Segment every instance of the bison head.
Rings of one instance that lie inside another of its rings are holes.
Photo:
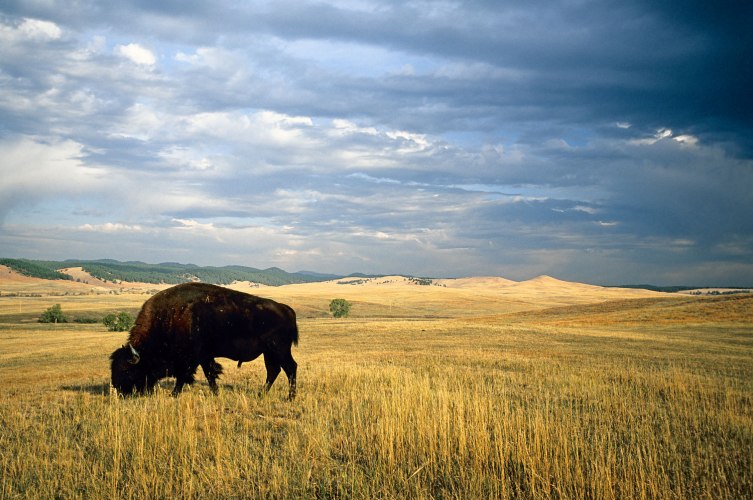
[[[110,357],[111,361],[111,378],[112,384],[120,394],[130,394],[134,392],[142,393],[147,389],[151,389],[152,384],[149,383],[149,379],[147,371],[141,362],[141,358],[138,352],[129,343],[114,351]]]

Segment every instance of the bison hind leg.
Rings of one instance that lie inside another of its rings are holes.
[[[296,394],[297,372],[297,364],[289,353],[287,356],[283,358],[281,365],[286,374],[288,378],[289,384],[289,394],[288,396],[289,400],[293,400]]]
[[[264,360],[267,373],[266,381],[263,389],[263,393],[267,393],[275,381],[281,370],[281,366],[276,357],[273,353],[269,352],[264,352]]]
[[[216,394],[218,390],[217,380],[219,376],[223,371],[223,367],[213,359],[209,359],[201,363],[202,369],[208,381],[211,391]]]
[[[290,352],[267,353],[264,353],[264,358],[267,371],[267,380],[264,387],[264,392],[268,392],[270,388],[276,379],[282,369],[286,373],[289,383],[289,389],[288,398],[291,400],[295,399],[296,391],[297,364],[294,360]]]

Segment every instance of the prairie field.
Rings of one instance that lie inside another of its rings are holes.
[[[135,314],[149,294],[45,295],[43,285],[34,283],[35,296],[3,293],[0,297],[0,498],[343,498],[753,498],[753,296],[694,297],[594,287],[542,279],[516,284],[480,280],[440,286],[412,286],[399,279],[343,286],[334,283],[253,288],[240,284],[233,287],[288,303],[298,311],[301,341],[292,353],[298,362],[298,397],[289,403],[284,374],[266,396],[258,395],[265,376],[261,359],[237,368],[232,360],[218,359],[225,369],[218,396],[212,395],[200,370],[195,386],[172,398],[172,379],[166,379],[152,396],[122,398],[109,385],[109,354],[125,342],[127,334],[107,332],[101,324],[37,324],[41,311],[58,302],[69,316],[98,316],[121,309]],[[333,319],[326,314],[329,301],[339,296],[354,303],[349,319]]]

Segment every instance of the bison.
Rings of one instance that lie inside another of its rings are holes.
[[[186,283],[161,291],[145,302],[129,335],[128,342],[110,355],[112,384],[120,394],[142,393],[151,390],[159,380],[165,377],[176,377],[173,395],[180,393],[184,385],[193,383],[197,367],[201,366],[212,391],[217,393],[217,378],[222,372],[222,366],[213,358],[223,357],[238,361],[238,366],[263,354],[267,374],[264,392],[268,391],[282,369],[289,379],[289,399],[295,397],[297,365],[291,354],[291,345],[298,343],[298,331],[295,312],[288,305],[210,284]]]

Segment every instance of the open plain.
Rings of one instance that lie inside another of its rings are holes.
[[[164,381],[153,396],[120,398],[110,389],[108,355],[126,340],[126,333],[107,332],[101,324],[40,324],[36,320],[45,309],[57,303],[71,319],[127,311],[134,315],[156,286],[106,286],[25,278],[0,269],[0,498],[290,498],[294,497],[419,498],[753,498],[753,295],[701,297],[598,287],[541,277],[519,283],[493,277],[435,281],[423,286],[401,276],[276,287],[237,283],[231,287],[288,303],[298,311],[301,342],[292,352],[299,364],[298,399],[287,402],[284,375],[266,397],[258,396],[265,372],[261,359],[237,369],[232,361],[219,359],[225,368],[219,395],[212,395],[201,373],[193,387],[177,397],[170,397],[171,380]],[[330,318],[328,303],[338,297],[353,303],[349,319]]]

